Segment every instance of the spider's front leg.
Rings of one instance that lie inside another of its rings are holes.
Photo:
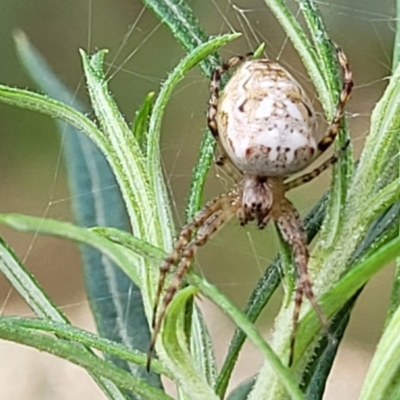
[[[222,169],[235,181],[241,174],[240,170],[229,160],[224,149],[221,145],[219,138],[218,124],[216,119],[218,111],[218,106],[220,94],[220,88],[222,75],[244,61],[249,57],[253,55],[253,53],[249,53],[245,56],[234,56],[213,71],[210,87],[210,94],[207,113],[207,121],[208,127],[214,138],[218,144],[219,150],[222,153],[215,158],[215,164]]]
[[[249,52],[246,56],[235,56],[231,58],[213,71],[212,76],[210,87],[210,99],[209,97],[207,116],[208,126],[215,139],[216,139],[218,143],[219,136],[218,130],[218,126],[216,118],[218,111],[218,105],[220,92],[220,88],[222,75],[241,63],[254,54]]]
[[[319,319],[324,330],[328,333],[329,327],[329,322],[316,299],[308,272],[309,251],[308,250],[305,230],[299,214],[293,205],[288,199],[284,198],[281,202],[280,207],[280,215],[276,219],[277,225],[282,235],[284,240],[288,243],[292,250],[296,269],[296,286],[295,301],[293,315],[293,324],[290,342],[289,366],[292,364],[294,355],[295,341],[302,302],[304,296],[308,299],[315,311]]]
[[[169,272],[174,264],[175,264],[182,258],[182,254],[189,242],[194,232],[206,223],[207,220],[222,209],[226,208],[230,205],[231,198],[230,194],[217,197],[208,202],[194,217],[192,221],[183,226],[178,238],[175,243],[172,251],[161,266],[160,269],[160,275],[156,292],[153,310],[152,325],[153,329],[155,327],[157,315],[157,310],[161,295],[165,282],[166,276]]]
[[[342,69],[343,77],[343,83],[342,88],[336,108],[334,116],[324,135],[319,142],[317,148],[318,150],[316,156],[317,157],[327,150],[333,142],[339,132],[343,117],[346,104],[350,98],[352,90],[354,84],[352,76],[352,72],[348,61],[346,56],[339,46],[334,45],[339,63]]]
[[[198,248],[204,245],[216,231],[217,231],[228,221],[235,215],[240,205],[240,198],[238,192],[232,191],[216,198],[207,203],[195,216],[192,221],[184,226],[178,238],[170,255],[165,260],[160,270],[160,275],[154,303],[152,322],[153,331],[149,349],[147,369],[150,370],[151,356],[155,346],[156,340],[168,307],[175,295],[193,259]],[[167,273],[169,272],[174,264],[178,264],[171,283],[167,288],[166,293],[162,301],[162,305],[158,314],[157,311],[165,281]],[[190,240],[195,230],[198,230],[195,238],[190,243]]]

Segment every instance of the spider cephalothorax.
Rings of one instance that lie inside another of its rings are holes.
[[[264,228],[272,217],[276,208],[279,204],[280,199],[284,196],[284,190],[282,178],[270,178],[258,176],[246,176],[241,183],[241,206],[236,213],[242,226],[248,222],[255,221],[260,229]]]
[[[309,255],[303,223],[295,207],[285,196],[286,191],[311,180],[338,160],[339,154],[335,154],[314,170],[287,183],[286,177],[305,168],[332,144],[340,128],[344,108],[349,98],[353,84],[351,71],[344,53],[336,46],[338,59],[343,71],[344,81],[334,117],[324,136],[317,141],[315,126],[315,114],[309,100],[296,80],[280,65],[265,59],[244,61],[246,57],[234,57],[214,71],[211,84],[208,117],[209,128],[217,142],[221,154],[215,162],[235,179],[236,185],[231,191],[208,202],[182,230],[170,255],[162,265],[153,313],[153,334],[150,349],[152,351],[166,311],[195,255],[196,250],[201,246],[225,223],[236,215],[242,225],[254,221],[262,230],[270,220],[274,220],[284,239],[292,249],[296,270],[297,280],[289,365],[293,361],[295,333],[302,302],[304,296],[310,301],[324,328],[328,330],[328,322],[315,297],[307,269]],[[226,86],[223,94],[219,97],[219,87],[222,73],[242,63]],[[164,296],[159,314],[157,308],[167,274],[173,265],[177,265],[174,277]]]

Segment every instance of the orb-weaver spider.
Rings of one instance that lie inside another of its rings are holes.
[[[304,227],[298,212],[293,205],[285,196],[285,192],[313,179],[338,160],[340,154],[346,146],[312,171],[292,180],[285,180],[288,176],[305,168],[330,147],[339,132],[345,106],[350,96],[353,85],[352,75],[346,56],[339,47],[335,46],[338,59],[342,69],[344,79],[335,114],[324,136],[318,142],[315,137],[315,115],[312,105],[301,87],[291,75],[279,64],[266,59],[254,59],[245,61],[247,57],[235,56],[214,71],[212,76],[208,114],[208,126],[218,144],[221,154],[215,162],[234,177],[236,184],[233,189],[208,202],[181,231],[172,251],[162,265],[153,311],[153,332],[150,348],[151,354],[168,306],[176,293],[199,247],[203,246],[226,222],[236,215],[242,226],[253,220],[262,230],[272,218],[275,222],[284,239],[292,249],[297,275],[297,280],[289,360],[289,366],[293,360],[296,330],[303,297],[308,299],[317,314],[324,329],[328,331],[328,320],[317,302],[307,268],[309,257]],[[172,282],[167,288],[158,316],[157,309],[167,274],[173,265],[177,266]],[[226,86],[223,95],[219,95],[221,75],[242,62]]]

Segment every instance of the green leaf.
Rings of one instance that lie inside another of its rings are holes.
[[[52,321],[70,323],[67,319],[52,302],[49,297],[29,272],[25,268],[14,253],[0,237],[0,270],[6,277],[12,285],[15,290],[21,295],[31,309],[35,312],[38,317],[48,319]],[[122,400],[126,398],[113,384],[94,373],[93,377],[99,386],[108,397],[115,400]],[[91,354],[91,349],[82,349],[82,351]],[[12,335],[10,339],[17,342],[17,337]]]
[[[154,92],[150,92],[146,97],[143,103],[138,111],[137,110],[133,126],[132,127],[132,132],[143,152],[145,154],[147,146],[147,139],[149,120],[152,110],[153,106]]]
[[[164,321],[164,329],[161,338],[163,342],[165,350],[173,361],[187,371],[186,379],[190,380],[184,384],[191,387],[191,392],[187,394],[191,400],[215,399],[219,399],[214,392],[203,375],[201,375],[197,369],[193,367],[192,359],[187,342],[184,319],[186,302],[197,292],[196,288],[188,286],[177,293],[170,305]]]
[[[363,258],[333,286],[329,292],[322,296],[320,302],[327,316],[330,317],[337,313],[352,296],[374,275],[382,269],[396,257],[400,254],[400,237],[396,237],[378,249],[367,258]],[[299,326],[298,335],[298,344],[300,349],[307,347],[304,341],[310,341],[312,336],[316,334],[320,328],[319,323],[313,311],[309,310],[302,319]]]
[[[163,24],[165,24],[172,33],[176,40],[181,43],[184,48],[189,52],[193,51],[197,47],[206,42],[209,38],[208,36],[199,24],[191,9],[187,3],[179,0],[141,0],[158,18]],[[211,72],[220,62],[220,60],[214,56],[212,60],[208,59],[204,60],[200,63],[200,67],[207,76],[210,76]]]
[[[90,229],[90,230],[101,235],[105,237],[112,242],[120,245],[131,250],[139,255],[153,260],[159,264],[167,255],[164,251],[148,243],[133,236],[129,233],[114,228],[102,227],[94,227]]]
[[[23,344],[57,356],[83,367],[91,373],[106,379],[114,383],[119,387],[133,392],[139,395],[141,399],[156,400],[171,400],[172,398],[164,393],[125,371],[99,358],[95,355],[90,353],[83,348],[72,342],[62,340],[32,330],[23,328],[6,318],[0,318],[0,338]]]
[[[129,362],[145,366],[147,361],[147,354],[134,349],[130,349],[119,343],[106,339],[100,337],[94,334],[65,323],[55,322],[42,319],[11,317],[1,317],[1,322],[5,324],[11,324],[14,326],[19,326],[26,329],[35,330],[46,332],[53,334],[60,339],[64,339],[82,344],[87,347],[91,347],[100,350],[106,354],[111,354]],[[158,360],[152,360],[152,368],[160,374],[170,377],[168,369],[167,371]]]
[[[397,259],[393,283],[387,315],[386,317],[385,326],[389,323],[392,316],[399,306],[400,304],[400,259]],[[399,64],[400,56],[400,24],[399,20],[400,14],[400,1],[398,0],[396,3],[396,16],[397,14],[396,23],[396,32],[394,42],[393,54],[392,67],[392,71],[396,70]],[[399,146],[399,141],[397,143]],[[397,167],[400,169],[400,166]]]
[[[147,174],[144,158],[140,147],[118,109],[107,88],[106,82],[103,76],[102,65],[106,51],[99,52],[90,58],[81,50],[84,69],[92,105],[101,128],[102,135],[106,140],[108,147],[105,153],[113,162],[111,164],[121,190],[133,230],[140,237],[148,236],[154,240],[160,240],[157,224],[148,224],[143,221],[150,221],[155,212],[154,201],[146,178]],[[112,148],[112,152],[107,151]]]
[[[130,250],[126,249],[111,242],[102,236],[96,233],[69,223],[55,220],[17,214],[0,214],[0,223],[19,231],[30,232],[37,232],[44,234],[66,238],[77,242],[87,244],[99,250],[122,268],[126,274],[130,277],[132,281],[137,282],[139,279],[137,271],[133,266],[134,259]]]
[[[308,365],[302,379],[302,384],[307,400],[321,400],[324,394],[327,378],[329,375],[339,346],[350,319],[350,315],[356,300],[361,290],[356,295],[351,298],[335,316],[330,325],[330,337],[323,337],[316,349],[314,357]]]
[[[265,358],[265,362],[269,365],[276,375],[279,380],[294,400],[301,399],[305,399],[298,386],[296,381],[290,370],[282,364],[282,362],[263,338],[255,327],[237,307],[214,286],[204,280],[202,277],[189,273],[187,279],[189,283],[197,287],[201,293],[212,301],[225,312],[246,335],[251,342],[261,351]]]
[[[62,138],[62,148],[67,167],[72,206],[77,223],[81,226],[105,225],[130,230],[124,203],[113,173],[104,156],[91,140],[84,136],[70,125],[57,120],[57,126]],[[80,250],[82,255],[87,296],[96,321],[97,328],[101,336],[124,343],[129,347],[145,351],[151,338],[144,313],[141,295],[138,286],[108,258],[93,248],[82,246]],[[72,92],[62,83],[23,32],[19,31],[15,36],[17,51],[24,66],[39,87],[55,99],[71,105],[82,113],[87,111]],[[161,387],[161,381],[152,373],[148,374],[145,370],[131,369],[129,365],[116,358],[111,358],[115,364],[146,380],[155,386]],[[147,99],[147,108],[141,110],[137,118],[136,131],[140,131],[139,122],[143,125],[141,129],[146,129],[144,114],[151,104],[151,99]]]
[[[254,384],[254,380],[255,378],[254,377],[242,383],[231,392],[227,398],[227,400],[245,400],[250,392]]]
[[[317,66],[320,70],[328,90],[330,97],[330,101],[332,105],[330,109],[325,109],[325,115],[329,124],[332,120],[339,97],[341,88],[341,70],[337,59],[337,55],[316,4],[311,0],[297,0],[308,27],[314,46],[315,51],[317,55]],[[333,175],[331,187],[331,193],[326,214],[326,223],[321,230],[321,241],[327,244],[334,242],[342,221],[343,215],[341,211],[346,199],[348,190],[353,174],[354,167],[353,165],[354,161],[351,152],[351,144],[347,150],[341,157],[339,161],[333,168]],[[342,148],[349,139],[350,141],[350,136],[344,120],[336,142],[336,149]]]
[[[21,296],[38,317],[48,319],[59,322],[67,322],[66,318],[58,309],[40,286],[31,273],[25,268],[11,249],[4,241],[1,237],[0,239],[0,269],[1,271],[9,281],[13,287]]]
[[[392,317],[381,338],[378,346],[370,365],[369,370],[365,378],[363,387],[360,396],[360,400],[384,400],[388,399],[393,400],[397,399],[399,394],[400,388],[399,376],[400,368],[400,337],[399,333],[400,327],[400,309],[399,307]]]

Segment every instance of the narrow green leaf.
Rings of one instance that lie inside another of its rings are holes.
[[[169,355],[172,360],[186,370],[186,379],[190,380],[184,384],[182,382],[178,382],[190,400],[194,400],[213,399],[218,400],[219,398],[208,384],[204,376],[200,374],[198,370],[194,368],[187,342],[185,329],[184,312],[186,303],[197,291],[195,287],[188,286],[177,293],[170,305],[164,321],[164,329],[161,335],[165,350]],[[183,388],[191,388],[188,390]]]
[[[372,360],[361,391],[360,400],[381,400],[391,399],[393,400],[397,398],[400,390],[399,374],[400,370],[400,308],[398,308],[392,317],[381,338],[376,351]]]
[[[236,388],[231,392],[227,398],[227,400],[245,400],[250,392],[252,387],[254,384],[254,377],[242,383]]]
[[[190,52],[178,65],[167,78],[155,102],[149,124],[147,157],[147,167],[149,171],[152,187],[156,197],[157,209],[160,215],[168,220],[172,220],[171,211],[169,205],[165,203],[168,195],[164,179],[163,180],[159,147],[159,143],[161,128],[161,123],[166,105],[175,87],[183,78],[188,71],[209,55],[224,45],[240,36],[239,34],[230,34],[214,38],[200,45]]]
[[[62,137],[62,148],[67,167],[68,179],[71,195],[72,208],[78,225],[87,227],[99,225],[112,226],[126,230],[130,229],[124,202],[114,175],[105,157],[92,141],[69,125],[57,120],[56,124]],[[109,259],[96,250],[87,246],[80,246],[82,256],[87,296],[96,321],[97,329],[101,336],[124,343],[130,347],[144,351],[147,347],[150,339],[150,333],[144,313],[140,290],[126,274]],[[64,85],[23,32],[19,31],[14,36],[19,57],[30,75],[41,89],[53,98],[66,104],[70,104],[77,110],[83,113],[88,112],[72,92]],[[148,374],[145,370],[131,369],[129,365],[114,357],[110,359],[117,365],[141,377],[154,386],[161,387],[161,381],[152,373]],[[141,114],[137,121],[145,119]],[[151,104],[150,100],[144,104]]]
[[[147,138],[149,121],[153,106],[154,92],[147,93],[147,95],[143,103],[139,109],[136,113],[135,119],[132,128],[132,132],[144,154],[146,153],[147,143]]]
[[[23,344],[52,354],[67,360],[84,368],[97,376],[100,376],[111,381],[121,388],[137,393],[142,399],[155,400],[171,400],[172,398],[164,393],[160,390],[156,389],[125,371],[101,359],[82,348],[71,342],[57,339],[45,334],[39,333],[30,329],[25,329],[17,324],[10,323],[10,320],[0,318],[0,338]]]
[[[80,131],[87,135],[106,155],[112,150],[106,143],[101,132],[94,123],[81,113],[74,109],[60,102],[43,95],[26,90],[7,87],[9,86],[0,85],[0,102],[21,108],[37,112],[41,114],[47,115],[53,118],[58,118],[63,121],[70,124]]]
[[[1,271],[9,281],[13,287],[21,296],[38,317],[52,320],[58,322],[65,322],[67,321],[66,317],[62,314],[40,286],[31,273],[24,267],[15,254],[2,238],[0,238],[0,269]]]
[[[392,180],[397,174],[397,164],[393,158],[397,153],[397,137],[394,133],[400,129],[400,66],[398,66],[391,77],[388,85],[383,95],[372,112],[370,133],[367,138],[354,179],[353,191],[353,195],[357,200],[356,193],[373,193]],[[363,196],[358,196],[359,201],[363,201]],[[357,206],[362,204],[354,204]]]
[[[188,52],[192,51],[198,46],[208,41],[208,36],[202,28],[197,20],[188,4],[178,0],[142,0],[145,5],[156,15],[161,22],[167,26],[177,40]],[[186,212],[187,219],[189,219],[196,213],[200,206],[201,202],[201,197],[205,181],[205,177],[210,167],[215,148],[215,141],[208,131],[203,136],[200,146],[198,159],[192,173],[192,181],[187,203]],[[216,53],[202,61],[199,65],[206,77],[210,79],[212,71],[222,62]]]
[[[4,241],[0,237],[0,269],[12,285],[15,290],[19,293],[29,306],[39,317],[51,320],[56,322],[69,323],[67,319],[61,312],[52,302],[47,294],[30,273],[25,268],[14,253]],[[113,383],[93,373],[94,379],[102,390],[110,399],[117,400],[124,400],[126,398]],[[81,349],[88,354],[91,354],[90,349]]]
[[[188,71],[209,55],[215,52],[217,49],[239,36],[238,34],[232,34],[214,38],[202,44],[190,51],[188,55],[183,59],[167,78],[155,102],[149,124],[147,155],[147,168],[149,172],[149,178],[151,186],[151,190],[155,193],[155,199],[157,207],[157,211],[162,220],[172,221],[171,209],[168,200],[168,193],[162,173],[162,169],[159,148],[159,143],[161,128],[161,123],[166,105],[175,87],[183,78]],[[215,361],[212,355],[204,346],[209,340],[203,323],[198,320],[192,324],[192,327],[200,330],[193,333],[193,337],[200,341],[192,340],[193,353],[200,357],[203,362],[202,367],[206,375],[210,377],[214,375],[212,371],[216,371]],[[207,154],[208,160],[212,152],[207,150]],[[196,318],[201,318],[200,314],[196,313]],[[172,245],[163,247],[169,249],[173,246]]]
[[[192,318],[186,322],[191,322],[190,326],[185,330],[187,331],[190,329],[191,334],[190,339],[190,348],[192,356],[196,361],[196,364],[206,379],[210,387],[215,388],[217,377],[217,368],[214,351],[213,343],[200,309],[190,298],[187,303],[186,312],[192,310]]]
[[[82,51],[81,52],[85,74],[93,108],[107,142],[113,153],[108,155],[114,161],[111,165],[119,183],[133,230],[139,237],[146,237],[155,244],[162,238],[158,234],[158,227],[156,223],[150,224],[144,221],[152,221],[155,214],[154,203],[146,177],[145,161],[140,147],[118,109],[107,88],[106,82],[103,76],[102,65],[106,51],[99,52],[90,58]]]
[[[400,237],[396,237],[382,246],[368,257],[362,259],[334,285],[330,291],[322,296],[320,302],[323,309],[329,318],[339,311],[344,305],[369,279],[386,266],[396,257],[400,254]],[[297,349],[303,349],[308,347],[309,343],[313,339],[320,329],[320,325],[313,310],[309,310],[302,319],[299,325],[297,340],[298,345]]]
[[[76,342],[88,347],[92,347],[106,353],[114,355],[129,362],[145,366],[147,361],[147,354],[134,349],[130,349],[119,343],[106,339],[100,337],[94,334],[65,323],[55,322],[42,319],[13,317],[1,317],[1,322],[5,324],[11,324],[14,326],[19,326],[26,329],[42,331],[54,334],[58,338]],[[169,373],[158,360],[152,360],[152,368],[160,374],[170,377]]]
[[[386,318],[385,325],[386,327],[389,322],[392,316],[399,306],[400,304],[400,257],[396,261],[396,265],[393,282],[388,311]],[[392,67],[392,71],[395,71],[399,64],[400,58],[400,24],[399,20],[400,16],[400,0],[396,0],[396,31],[394,43],[393,54]],[[398,168],[400,171],[400,164],[398,164]]]
[[[254,50],[253,58],[261,58],[263,57],[263,53],[265,49],[265,43],[261,43],[255,51]]]
[[[329,375],[339,346],[350,319],[350,315],[356,300],[360,292],[360,291],[353,296],[335,316],[330,325],[330,337],[323,337],[316,349],[314,359],[308,364],[302,379],[302,384],[307,400],[322,400],[325,390],[327,379]]]
[[[317,56],[317,65],[323,75],[331,100],[332,106],[330,110],[325,110],[325,115],[328,122],[332,121],[334,114],[336,105],[339,100],[341,88],[341,70],[338,62],[336,53],[321,16],[314,1],[310,0],[297,0],[310,32],[311,36]],[[354,163],[350,145],[345,153],[341,157],[339,161],[333,168],[333,175],[331,189],[331,193],[326,214],[326,222],[322,228],[320,238],[320,242],[327,246],[333,244],[339,231],[343,216],[342,209],[345,203],[349,186],[353,175]],[[346,127],[346,121],[343,121],[342,128],[336,141],[336,149],[341,149],[350,138],[348,130]]]
[[[0,214],[0,223],[19,231],[28,232],[32,232],[62,237],[68,239],[89,245],[99,250],[106,255],[123,269],[126,274],[135,282],[139,282],[138,273],[134,267],[134,259],[130,250],[126,249],[111,242],[102,236],[96,233],[69,223],[60,221],[16,214]]]
[[[135,237],[128,233],[114,228],[94,227],[90,229],[90,230],[99,234],[105,237],[112,242],[122,245],[123,247],[131,250],[141,256],[153,259],[158,263],[162,261],[167,255],[164,251],[154,246],[149,243]]]
[[[299,5],[300,9],[305,20],[313,42],[315,51],[318,57],[318,65],[331,94],[338,93],[340,89],[340,81],[338,71],[338,64],[336,59],[336,55],[332,46],[331,40],[329,36],[321,15],[315,2],[311,0],[296,0]],[[334,116],[327,114],[328,117],[332,118]],[[334,110],[330,110],[331,114]]]
[[[198,155],[197,161],[192,171],[190,188],[185,213],[187,221],[191,220],[199,209],[202,203],[202,197],[206,179],[206,177],[213,160],[215,147],[216,143],[214,138],[208,131],[204,132]]]
[[[307,398],[322,398],[327,376],[334,361],[333,357],[335,353],[348,322],[350,314],[359,292],[349,300],[334,318],[330,326],[330,331],[336,341],[335,345],[323,338],[316,348],[314,356],[310,361],[304,371],[302,379],[303,384],[309,382],[307,388]],[[353,255],[351,264],[354,264],[359,259],[368,257],[397,236],[400,205],[396,204],[379,218],[374,222],[364,240],[362,241]]]
[[[304,399],[303,395],[297,384],[296,380],[289,369],[283,365],[280,359],[266,342],[254,326],[238,308],[214,286],[204,280],[202,277],[189,273],[187,280],[198,288],[201,293],[212,301],[222,309],[246,335],[251,342],[261,351],[264,356],[266,361],[271,367],[287,391],[291,396],[293,400]]]
[[[193,50],[208,40],[208,36],[199,24],[191,9],[187,3],[179,0],[141,0],[158,18],[162,23],[166,25],[178,42],[189,52]],[[214,56],[211,61],[210,59],[203,60],[200,66],[206,76],[210,76],[212,70],[216,65],[220,63],[220,60]]]

